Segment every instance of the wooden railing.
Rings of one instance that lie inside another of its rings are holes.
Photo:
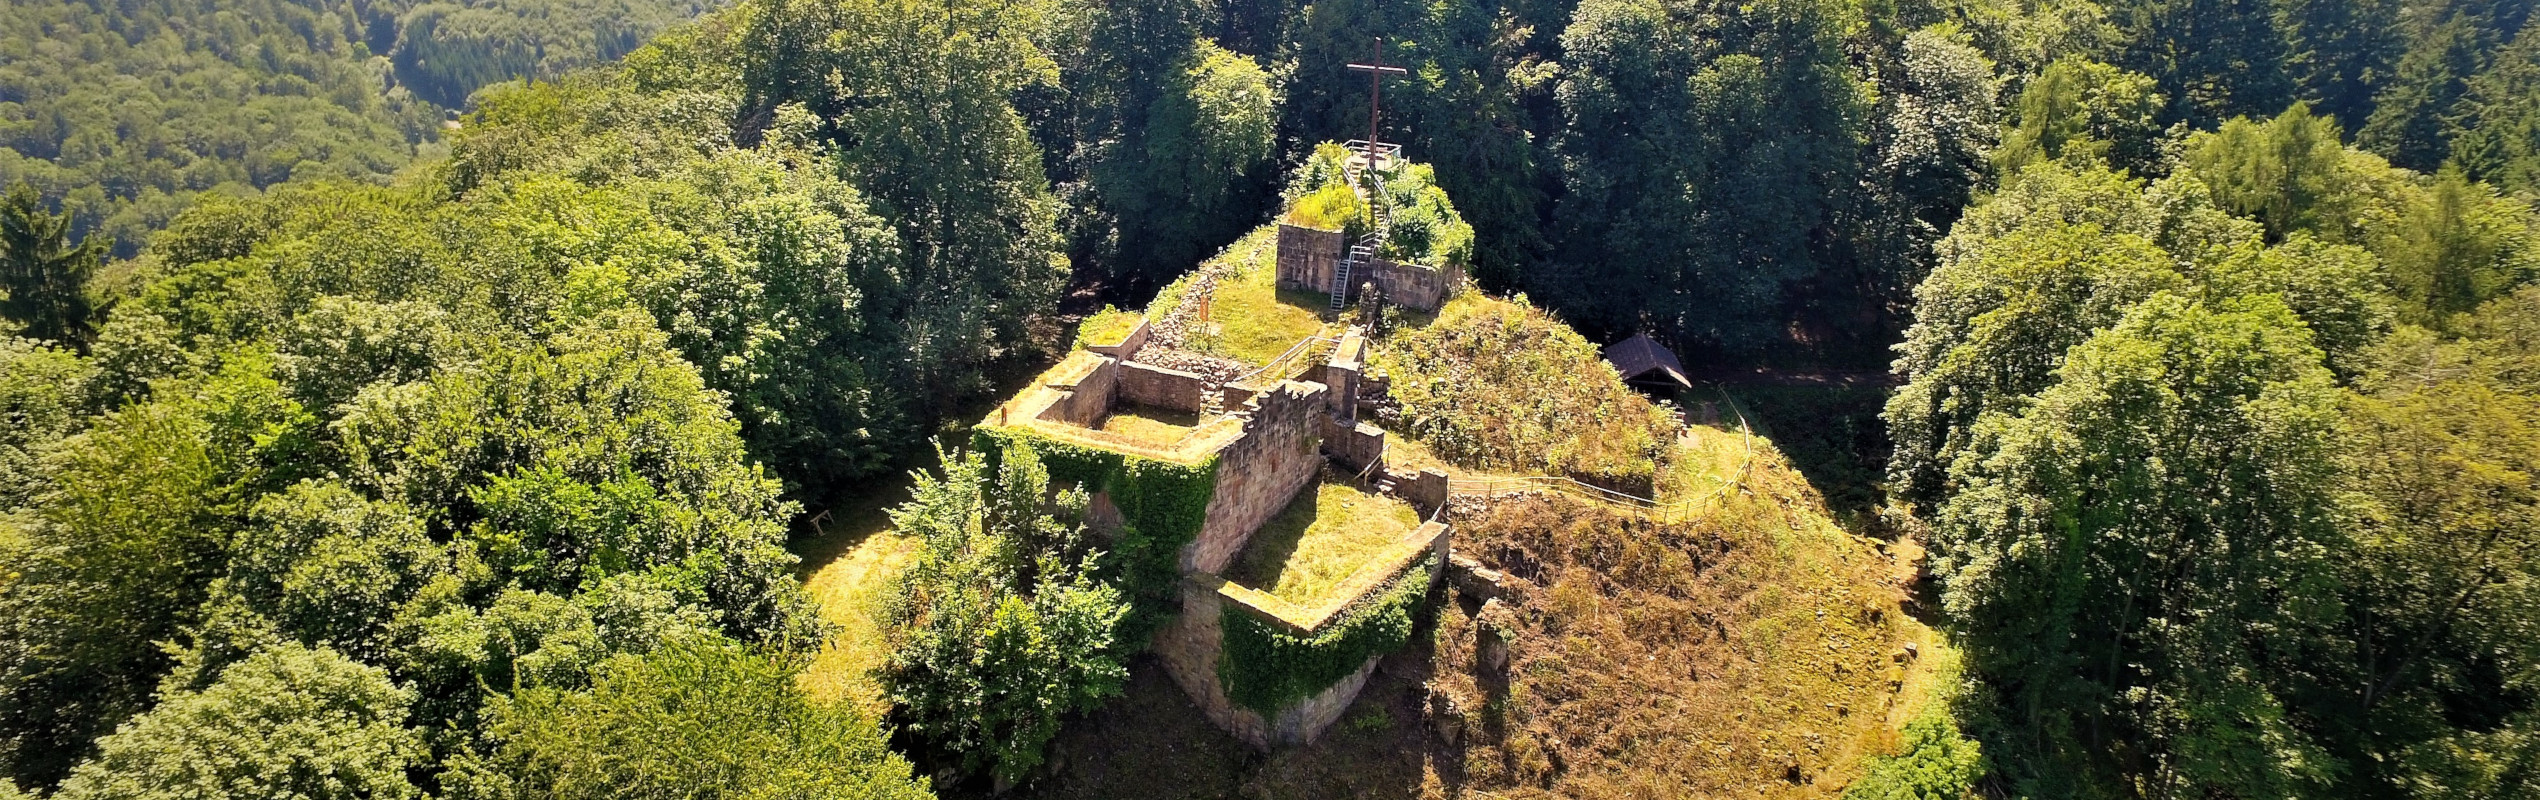
[[[1715,504],[1722,504],[1729,494],[1740,489],[1750,476],[1756,456],[1751,429],[1743,413],[1731,399],[1727,406],[1737,415],[1743,451],[1731,478],[1718,488],[1694,498],[1662,503],[1657,500],[1583,482],[1567,476],[1552,475],[1449,478],[1449,495],[1486,497],[1525,492],[1556,492],[1644,515],[1664,522],[1679,523],[1698,519],[1716,510]]]

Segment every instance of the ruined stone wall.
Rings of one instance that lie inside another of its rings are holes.
[[[1198,374],[1134,362],[1125,362],[1117,370],[1117,399],[1122,402],[1161,409],[1185,412],[1198,412],[1202,406],[1203,379]]]
[[[1111,345],[1088,344],[1084,349],[1113,357],[1125,362],[1135,358],[1136,354],[1153,336],[1153,327],[1146,319],[1140,319],[1130,333],[1117,344]]]
[[[1172,678],[1215,725],[1257,748],[1310,743],[1342,716],[1358,695],[1383,655],[1372,656],[1353,673],[1316,694],[1281,709],[1270,718],[1233,701],[1218,677],[1219,660],[1223,658],[1223,613],[1226,601],[1203,581],[1185,581],[1182,612],[1156,634],[1153,647]]]
[[[1346,249],[1341,233],[1304,228],[1280,224],[1277,255],[1277,281],[1279,286],[1329,293],[1334,273]],[[1461,280],[1461,269],[1432,267],[1377,259],[1350,280],[1348,301],[1355,302],[1363,284],[1374,282],[1390,303],[1425,311],[1436,311]]]
[[[1328,360],[1321,370],[1323,383],[1331,390],[1327,396],[1327,409],[1331,415],[1345,422],[1355,419],[1363,367],[1365,344],[1362,328],[1354,326],[1344,333]]]
[[[1374,263],[1371,278],[1383,292],[1388,303],[1424,311],[1437,311],[1449,295],[1458,276],[1458,271],[1378,259]]]
[[[1345,250],[1343,237],[1340,232],[1305,228],[1282,223],[1279,228],[1276,252],[1277,285],[1282,288],[1298,288],[1327,293],[1332,283],[1333,274]]]
[[[1039,415],[1038,419],[1089,428],[1099,423],[1108,412],[1115,396],[1118,361],[1106,356],[1083,354],[1072,358],[1091,359],[1091,364],[1051,376],[1047,385],[1058,393],[1058,399]]]
[[[1243,436],[1219,453],[1216,488],[1207,509],[1207,520],[1196,540],[1183,551],[1182,567],[1185,572],[1219,573],[1240,550],[1253,531],[1282,509],[1297,491],[1313,480],[1323,461],[1319,447],[1327,388],[1320,384],[1287,381],[1249,400]]]
[[[1425,519],[1430,518],[1445,507],[1449,494],[1449,475],[1442,470],[1431,468],[1410,472],[1386,468],[1387,479],[1394,484],[1392,493],[1414,506]]]
[[[1380,428],[1364,422],[1352,422],[1325,417],[1324,451],[1341,467],[1354,474],[1367,469],[1370,465],[1381,462],[1386,445],[1386,433]]]

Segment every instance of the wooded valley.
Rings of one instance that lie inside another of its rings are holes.
[[[1458,0],[455,0],[16,0],[0,11],[0,798],[1243,796],[2049,798],[2532,797],[2540,793],[2540,22],[2528,0]],[[1182,714],[1144,653],[1178,589],[1155,522],[1209,504],[1204,474],[1123,468],[1113,487],[1069,484],[1062,452],[979,453],[980,416],[1068,353],[1154,326],[1219,389],[1291,342],[1356,330],[1388,392],[1367,413],[1418,464],[1481,479],[1554,478],[1661,507],[1695,496],[1719,510],[1693,520],[1458,488],[1458,544],[1526,587],[1513,621],[1446,587],[1384,630],[1399,637],[1331,743],[1276,753],[1136,761],[1151,714]],[[1441,307],[1272,286],[1277,222],[1385,239],[1370,252],[1462,276]],[[1698,387],[1636,394],[1596,349],[1638,333],[1674,349]],[[1368,135],[1373,84],[1404,166],[1364,180],[1338,143]],[[1521,651],[1499,677],[1473,679],[1485,626]],[[1349,65],[1379,57],[1407,72],[1377,85]],[[838,593],[824,569],[876,566]]]

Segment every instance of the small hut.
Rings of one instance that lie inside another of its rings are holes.
[[[1606,347],[1602,356],[1612,364],[1627,384],[1645,391],[1670,394],[1677,390],[1690,388],[1691,384],[1677,356],[1645,334],[1636,335]]]

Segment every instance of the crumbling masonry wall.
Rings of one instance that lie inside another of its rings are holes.
[[[1377,258],[1352,277],[1345,302],[1355,302],[1364,283],[1373,282],[1390,303],[1424,311],[1435,311],[1441,306],[1461,277],[1461,269],[1432,267]],[[1276,267],[1277,286],[1329,293],[1334,273],[1346,249],[1341,232],[1311,229],[1280,223]]]
[[[1217,574],[1238,554],[1252,533],[1285,506],[1296,493],[1314,479],[1323,461],[1319,448],[1326,388],[1322,384],[1287,381],[1248,400],[1243,436],[1219,453],[1215,492],[1207,508],[1207,520],[1197,539],[1185,549],[1181,563],[1184,570]]]

